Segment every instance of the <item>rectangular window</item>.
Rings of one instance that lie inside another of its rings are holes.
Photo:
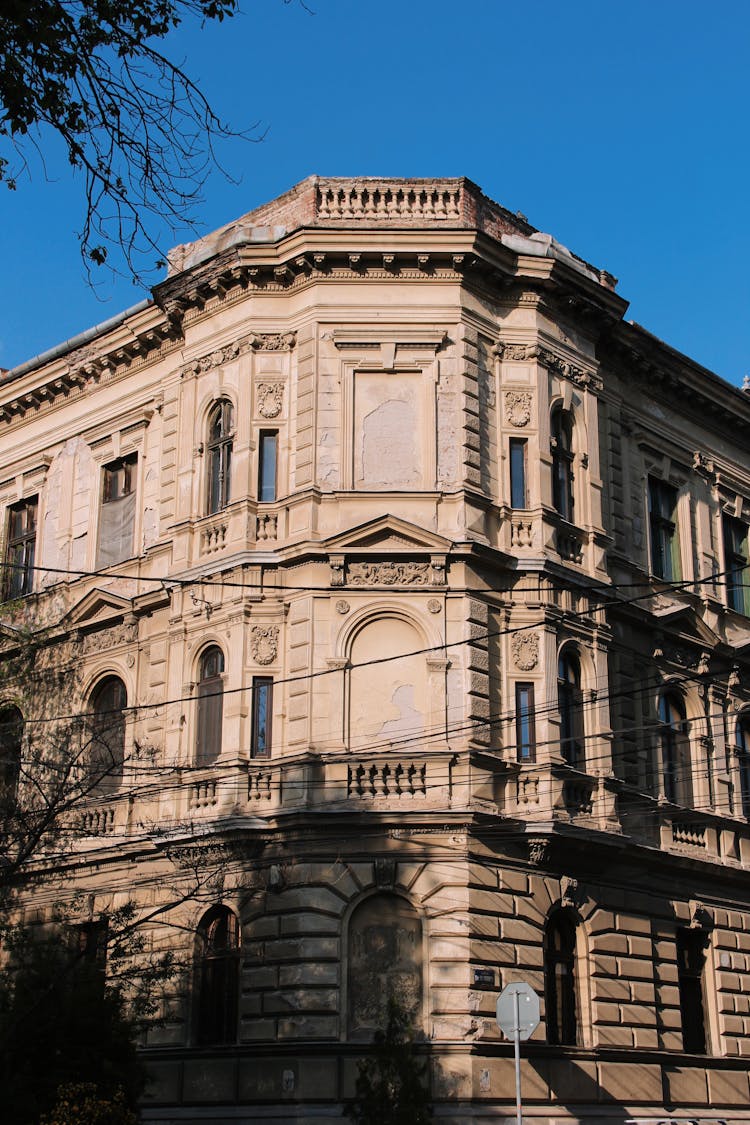
[[[536,755],[534,703],[534,684],[517,682],[515,688],[516,726],[516,741],[517,759],[521,762],[534,762]]]
[[[271,751],[272,703],[272,694],[273,682],[271,678],[261,677],[254,677],[252,683],[252,719],[251,758],[263,758],[270,757]]]
[[[527,509],[527,485],[526,481],[527,443],[526,439],[510,438],[509,443],[511,507],[515,509]]]
[[[34,584],[34,568],[38,502],[36,496],[12,505],[8,510],[7,537],[4,580],[2,584],[4,598],[8,599],[22,596],[31,592]]]
[[[677,933],[677,959],[679,994],[684,1052],[698,1054],[707,1054],[707,1039],[705,1025],[704,998],[704,976],[706,935],[702,929],[678,928]]]
[[[97,567],[105,567],[132,557],[134,536],[136,505],[136,481],[137,456],[133,454],[104,466],[102,499],[97,556]]]
[[[277,453],[278,433],[274,431],[268,431],[260,433],[259,453],[259,470],[258,501],[263,502],[274,502],[277,498]]]
[[[741,521],[726,515],[723,518],[723,534],[728,605],[737,612],[750,616],[750,570],[748,570],[748,527]]]
[[[677,490],[665,482],[655,478],[649,478],[648,487],[649,520],[651,557],[651,568],[654,575],[667,581],[678,581],[681,577],[681,571],[677,514]]]

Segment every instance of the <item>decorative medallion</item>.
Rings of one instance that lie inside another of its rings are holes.
[[[251,650],[254,661],[259,664],[264,665],[271,664],[276,658],[278,650],[278,640],[279,628],[275,625],[264,626],[256,625],[251,628]]]
[[[279,382],[275,383],[264,383],[257,384],[258,413],[263,417],[269,419],[277,417],[281,412],[283,400],[284,384]]]
[[[521,391],[510,391],[505,393],[505,413],[507,422],[516,427],[524,427],[530,422],[532,397],[529,392]]]
[[[350,605],[347,601],[343,599],[338,599],[335,604],[335,608],[338,613],[342,615],[346,615],[350,610]]]
[[[428,600],[427,605],[428,611],[433,614],[437,614],[441,612],[441,603],[437,598],[432,598]]]
[[[511,643],[512,654],[516,667],[523,671],[529,671],[537,665],[539,652],[539,639],[536,633],[523,632],[513,635]]]

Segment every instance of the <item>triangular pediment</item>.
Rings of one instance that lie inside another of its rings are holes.
[[[127,614],[132,612],[132,605],[131,601],[108,590],[96,589],[86,594],[80,601],[73,606],[64,619],[64,624],[69,628],[100,628],[110,624]]]
[[[672,601],[669,605],[656,605],[651,608],[652,615],[658,619],[660,627],[668,628],[671,634],[679,635],[680,639],[688,643],[693,643],[704,648],[713,648],[722,643],[723,638],[712,629],[699,615],[692,606]]]
[[[397,517],[388,514],[356,526],[326,540],[323,545],[330,553],[346,553],[369,552],[373,550],[388,552],[413,552],[446,554],[451,549],[451,542],[444,537]]]

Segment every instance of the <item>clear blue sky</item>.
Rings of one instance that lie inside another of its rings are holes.
[[[750,368],[750,245],[748,203],[750,172],[750,2],[743,0],[469,0],[309,0],[312,15],[296,0],[243,0],[244,13],[223,25],[180,30],[170,47],[220,111],[239,130],[258,122],[268,131],[262,144],[232,143],[221,154],[239,184],[213,177],[197,215],[203,233],[279,194],[307,175],[470,176],[488,194],[621,280],[618,290],[631,304],[628,317],[736,384]],[[12,194],[0,188],[3,256],[0,367],[12,366],[137,302],[144,292],[102,273],[96,294],[85,283],[75,233],[81,224],[81,190],[50,143],[47,176],[32,162],[35,177]],[[193,236],[187,231],[164,237],[165,247]]]

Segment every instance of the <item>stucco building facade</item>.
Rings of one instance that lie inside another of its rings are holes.
[[[4,649],[13,651],[18,628],[44,626],[47,659],[67,669],[66,706],[90,719],[112,767],[77,810],[75,843],[54,861],[96,919],[129,897],[151,911],[175,902],[148,932],[181,951],[182,970],[145,1049],[154,1078],[143,1116],[147,1122],[336,1121],[390,992],[411,1012],[429,1062],[436,1121],[495,1121],[514,1114],[513,1051],[494,1025],[495,999],[506,983],[525,979],[540,995],[543,1021],[523,1052],[524,1115],[538,1122],[750,1121],[750,691],[748,570],[750,398],[628,321],[613,279],[487,198],[468,180],[329,180],[312,177],[257,211],[170,256],[169,275],[140,306],[4,375],[0,387],[0,505],[4,512]],[[25,747],[29,706],[10,692],[0,702],[7,758]]]

